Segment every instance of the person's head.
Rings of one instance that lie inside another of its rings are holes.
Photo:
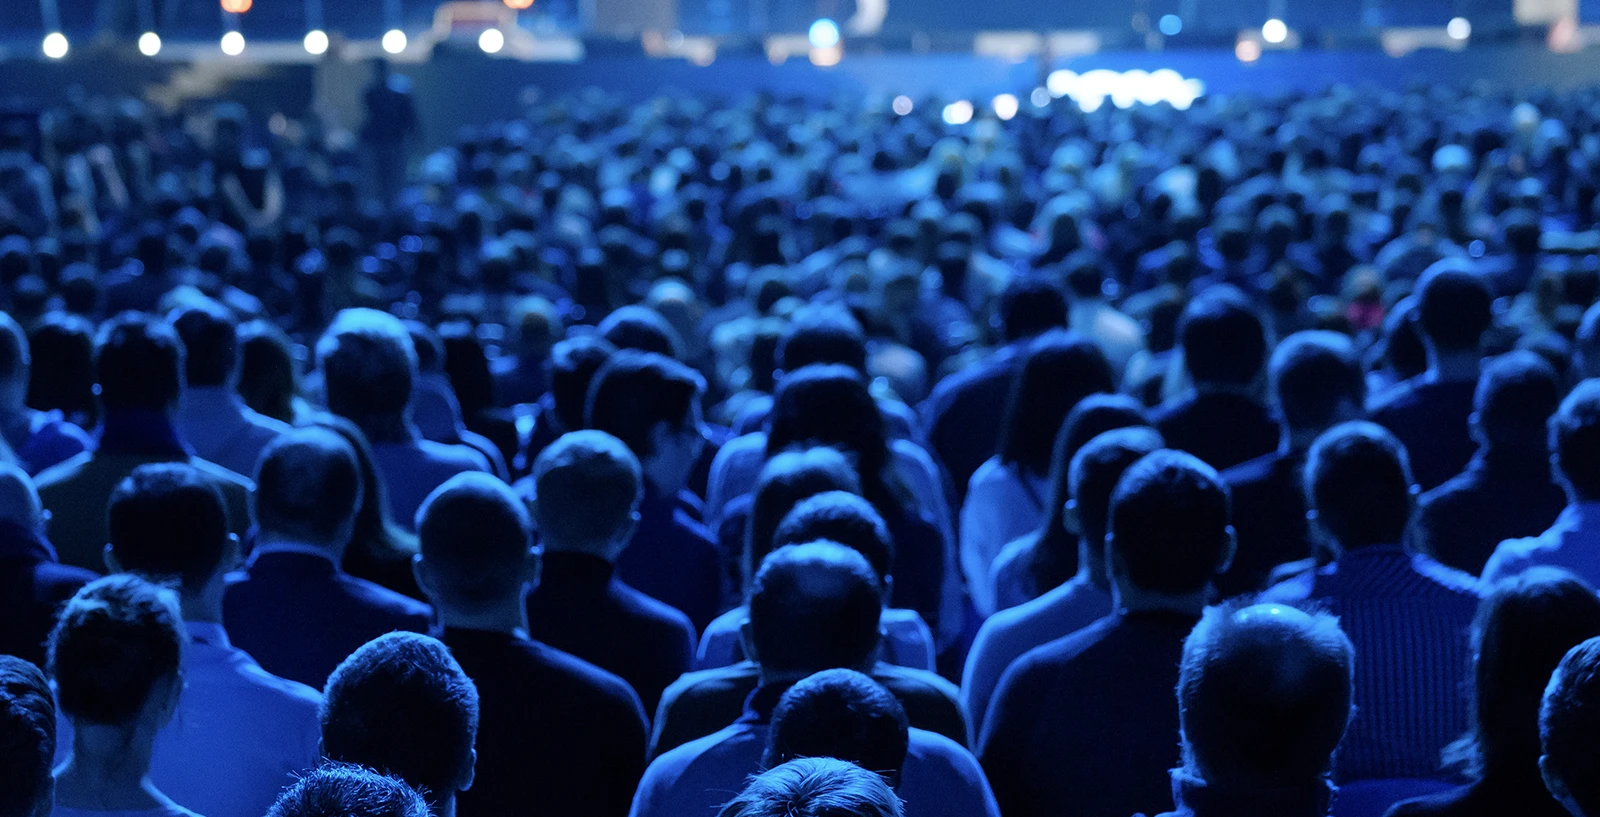
[[[1030,343],[1025,358],[1012,383],[1008,406],[1001,426],[998,450],[1001,461],[1036,477],[1042,477],[1049,473],[1054,443],[1065,419],[1079,401],[1091,394],[1114,391],[1113,373],[1104,353],[1088,338],[1062,330],[1046,332]]]
[[[1051,329],[1066,327],[1069,322],[1065,294],[1051,282],[1041,276],[1022,276],[1013,280],[1002,293],[998,309],[1001,335],[1006,342],[1010,343],[1033,337]]]
[[[1580,383],[1564,398],[1555,414],[1549,420],[1549,447],[1556,468],[1572,502],[1600,499],[1600,379],[1589,379]]]
[[[1243,295],[1228,286],[1208,291],[1195,298],[1183,310],[1178,330],[1185,366],[1194,383],[1201,386],[1246,386],[1254,382],[1261,372],[1269,348],[1266,329],[1260,317]]]
[[[236,389],[246,404],[254,411],[281,421],[292,423],[295,419],[294,402],[299,390],[299,371],[289,338],[277,326],[266,321],[252,321],[241,326],[237,334],[239,349],[239,371]]]
[[[1291,334],[1273,352],[1269,367],[1272,394],[1282,421],[1291,432],[1320,432],[1341,422],[1360,417],[1365,399],[1366,387],[1360,359],[1348,337],[1332,331],[1312,330]]]
[[[864,331],[859,322],[845,310],[827,308],[807,310],[799,315],[789,324],[780,340],[777,352],[778,368],[784,372],[794,372],[806,366],[820,364],[839,364],[848,366],[864,374],[867,370],[867,346]]]
[[[1416,491],[1404,447],[1388,430],[1367,421],[1353,421],[1336,426],[1317,438],[1308,455],[1304,475],[1310,520],[1340,548],[1348,549],[1374,545],[1390,545],[1402,543],[1414,510]]]
[[[1534,351],[1519,350],[1507,353],[1486,362],[1480,374],[1475,394],[1472,429],[1480,445],[1493,452],[1514,456],[1530,454],[1545,455],[1548,421],[1560,405],[1562,394],[1560,379],[1553,367]]]
[[[1107,432],[1096,437],[1078,451],[1069,465],[1070,498],[1068,504],[1083,542],[1090,553],[1104,553],[1104,542],[1108,528],[1111,498],[1125,472],[1135,463],[1163,447],[1164,441],[1158,432],[1146,427],[1130,427]]]
[[[93,727],[104,727],[122,733],[131,746],[147,745],[174,714],[183,683],[180,662],[185,637],[181,616],[173,594],[135,576],[123,574],[99,579],[84,586],[64,607],[48,642],[49,672],[55,683],[58,706],[81,734]]]
[[[812,365],[787,374],[779,383],[767,424],[767,453],[771,456],[795,446],[822,445],[834,446],[851,455],[858,474],[867,487],[879,482],[888,459],[888,439],[883,416],[865,381],[857,371],[841,365]]]
[[[1230,495],[1214,469],[1188,454],[1165,449],[1143,456],[1123,473],[1111,495],[1106,541],[1108,565],[1114,586],[1126,601],[1136,596],[1179,597],[1204,592],[1216,574],[1226,570],[1234,552],[1234,537],[1230,522]]]
[[[428,803],[423,796],[401,779],[355,764],[328,762],[311,771],[284,790],[267,813],[266,817],[432,817]]]
[[[799,682],[783,695],[772,714],[762,765],[770,769],[800,758],[831,758],[847,761],[882,775],[891,786],[898,786],[909,745],[909,721],[903,706],[886,688],[866,675],[848,668],[822,671]]]
[[[27,336],[19,324],[8,313],[0,312],[0,411],[11,412],[21,408],[25,399],[30,378],[31,362],[30,348]]]
[[[56,740],[57,725],[54,698],[44,674],[32,664],[14,656],[0,655],[0,817],[49,817],[53,807],[54,785],[52,774]]]
[[[418,368],[414,342],[404,323],[394,316],[372,309],[359,308],[340,311],[316,344],[317,364],[324,377],[328,410],[354,421],[375,442],[387,441],[395,433],[390,429],[406,414]]]
[[[180,308],[169,316],[169,322],[183,341],[186,360],[186,382],[189,387],[230,387],[238,372],[240,359],[237,331],[237,322],[221,304],[207,300]]]
[[[183,391],[184,347],[176,332],[166,324],[141,313],[124,313],[103,325],[96,339],[95,370],[101,404],[107,412],[130,411],[166,412],[175,407]]]
[[[595,375],[616,350],[615,346],[600,336],[591,333],[570,337],[555,344],[550,353],[550,392],[557,418],[566,430],[576,430],[584,427],[584,414],[588,392]]]
[[[687,366],[662,354],[626,349],[614,353],[595,374],[588,393],[585,412],[586,426],[616,436],[637,455],[646,481],[662,494],[671,495],[682,488],[691,474],[703,445],[700,399],[706,388],[704,377]]]
[[[1332,615],[1321,612],[1310,613],[1274,603],[1249,606],[1225,605],[1208,609],[1184,643],[1178,692],[1185,772],[1212,785],[1268,789],[1314,784],[1325,779],[1352,715],[1354,648]]]
[[[83,416],[90,425],[98,418],[100,407],[94,393],[95,376],[94,325],[82,317],[60,313],[47,314],[27,335],[33,362],[28,379],[27,406],[41,410],[59,409],[71,416]]]
[[[723,807],[718,817],[904,817],[903,804],[882,777],[847,761],[829,758],[804,758],[791,761],[752,778],[740,794]]]
[[[393,632],[366,643],[344,660],[329,677],[319,713],[323,753],[329,760],[362,765],[394,776],[426,794],[437,815],[448,813],[457,793],[471,787],[476,759],[474,747],[479,721],[478,691],[445,645],[432,637],[406,632]]]
[[[762,469],[752,494],[751,510],[746,527],[745,552],[743,558],[743,579],[747,587],[763,560],[774,548],[774,534],[782,520],[800,501],[815,495],[833,491],[860,493],[860,485],[856,474],[846,457],[832,448],[818,447],[810,449],[784,452],[772,457]]]
[[[621,307],[609,314],[597,327],[599,335],[619,349],[629,349],[655,353],[672,359],[680,356],[683,343],[677,332],[667,320],[654,310],[644,306],[631,305]]]
[[[239,562],[240,552],[237,538],[229,532],[226,506],[218,488],[187,463],[155,463],[139,466],[115,488],[108,502],[108,526],[107,565],[115,572],[131,572],[157,582],[176,582],[183,595],[199,595],[209,590],[220,598],[223,576]]]
[[[349,443],[335,432],[319,428],[296,429],[279,437],[263,452],[256,474],[257,487],[253,497],[253,513],[262,539],[289,541],[325,548],[336,556],[341,555],[352,535],[363,492],[359,467]]]
[[[476,472],[457,475],[431,492],[416,514],[420,555],[415,566],[418,583],[446,616],[490,614],[506,610],[521,611],[524,587],[537,577],[539,561],[532,545],[532,523],[526,505],[508,485],[491,475]]]
[[[1572,648],[1560,662],[1544,693],[1539,718],[1541,748],[1540,767],[1548,789],[1575,817],[1592,817],[1600,813],[1600,637],[1593,637]]]
[[[1462,353],[1477,353],[1482,337],[1492,323],[1493,296],[1490,287],[1481,275],[1460,260],[1448,259],[1437,263],[1424,272],[1417,282],[1415,319],[1424,341],[1435,354]]]
[[[883,518],[868,501],[856,494],[840,490],[817,494],[801,501],[782,519],[772,539],[772,548],[823,540],[838,543],[861,553],[882,579],[885,599],[889,597],[895,553],[893,539]]]
[[[585,552],[614,562],[627,546],[639,518],[638,509],[642,494],[642,475],[637,458],[620,440],[602,431],[586,430],[567,433],[545,449],[536,459],[532,471],[536,500],[532,509],[542,546],[551,551]]]
[[[782,547],[767,556],[753,581],[749,596],[749,621],[743,634],[746,652],[759,665],[764,683],[802,678],[826,669],[870,667],[880,643],[880,620],[883,602],[878,577],[864,556],[844,546],[828,541]]]

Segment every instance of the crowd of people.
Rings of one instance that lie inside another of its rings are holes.
[[[415,157],[406,183],[351,135],[281,114],[258,121],[230,102],[178,110],[89,96],[0,126],[0,817],[511,817],[843,817],[1600,815],[1600,91],[1497,93],[1426,86],[1083,110],[1070,99],[952,126],[931,99],[902,114],[874,99],[523,96],[524,111]]]

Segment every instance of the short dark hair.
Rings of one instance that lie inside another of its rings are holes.
[[[294,418],[294,402],[299,386],[299,371],[288,336],[274,324],[260,319],[242,325],[237,332],[239,348],[239,379],[236,389],[247,405],[261,414],[287,421]]]
[[[597,430],[583,430],[564,434],[542,452],[533,465],[532,474],[539,511],[539,531],[543,539],[564,545],[587,546],[610,541],[631,523],[642,496],[642,479],[640,465],[633,452],[613,436]]]
[[[828,758],[804,758],[791,761],[752,778],[743,791],[723,808],[718,817],[903,817],[903,807],[899,799],[881,776],[846,761]]]
[[[688,421],[693,406],[705,390],[705,380],[698,372],[671,358],[657,353],[623,349],[612,355],[595,374],[588,393],[585,414],[588,427],[604,431],[621,440],[643,461],[654,453],[650,433],[658,425],[664,423],[676,427]]]
[[[1413,481],[1404,446],[1387,430],[1371,422],[1355,421],[1339,425],[1321,435],[1312,446],[1305,465],[1306,495],[1310,508],[1316,512],[1318,522],[1342,547],[1349,548],[1378,544],[1397,544],[1403,540],[1413,512]]]
[[[884,776],[891,785],[897,785],[909,746],[909,721],[903,706],[886,688],[865,674],[849,669],[831,669],[814,674],[791,687],[782,697],[772,714],[762,765],[770,769],[801,757],[825,757],[848,761]]]
[[[359,765],[333,762],[326,762],[300,779],[282,792],[265,817],[430,817],[429,804],[423,796],[399,778],[383,774]]]
[[[0,817],[31,817],[49,785],[55,752],[57,725],[54,699],[44,674],[32,664],[18,657],[0,654]]]
[[[600,336],[620,349],[629,349],[655,353],[671,358],[679,358],[683,342],[674,328],[659,312],[641,305],[629,305],[618,308],[601,321],[597,328]]]
[[[166,324],[142,313],[124,313],[107,322],[98,333],[95,346],[95,371],[102,405],[107,409],[138,409],[162,412],[180,398],[183,386],[184,348],[176,332]]]
[[[1365,402],[1366,385],[1360,359],[1348,337],[1332,331],[1311,330],[1294,333],[1284,340],[1273,353],[1269,367],[1271,386],[1282,420],[1292,429],[1321,430],[1339,420],[1338,411],[1342,403],[1350,403],[1358,412]]]
[[[1484,334],[1493,322],[1493,296],[1487,281],[1469,266],[1457,259],[1446,259],[1427,269],[1417,281],[1415,319],[1422,335],[1438,349],[1444,351],[1470,351],[1478,348]]]
[[[1564,656],[1544,692],[1539,722],[1544,769],[1559,778],[1584,814],[1600,813],[1600,637],[1595,637],[1575,646]]]
[[[1014,376],[998,444],[999,460],[1037,476],[1048,474],[1057,435],[1071,410],[1089,394],[1113,392],[1115,386],[1111,367],[1103,352],[1089,338],[1064,330],[1051,330],[1031,341],[1021,366]]]
[[[187,384],[193,387],[209,387],[224,386],[239,368],[240,358],[236,320],[224,307],[208,300],[183,307],[169,316],[169,321],[182,340],[185,348]]]
[[[1543,357],[1533,351],[1519,350],[1501,355],[1486,362],[1480,373],[1474,400],[1474,408],[1480,428],[1491,446],[1540,449],[1545,442],[1549,420],[1559,407],[1562,396],[1562,387],[1556,371]]]
[[[457,475],[439,486],[426,498],[417,513],[418,542],[425,563],[431,570],[430,590],[438,594],[446,605],[480,610],[521,592],[524,581],[524,567],[532,544],[532,526],[526,506],[511,488],[490,474],[471,472]]]
[[[856,472],[863,484],[864,495],[875,499],[882,493],[874,490],[883,484],[884,472],[890,457],[889,441],[882,411],[861,374],[845,365],[810,365],[786,374],[779,382],[772,409],[767,422],[767,453],[769,457],[792,447],[823,445],[834,447],[853,457]]]
[[[283,434],[263,452],[256,475],[257,489],[253,496],[254,518],[262,531],[309,537],[317,544],[327,543],[350,524],[362,500],[362,480],[356,456],[348,442],[336,432],[323,428],[304,428]]]
[[[1090,548],[1102,547],[1109,521],[1111,499],[1123,475],[1134,463],[1163,447],[1164,441],[1158,432],[1146,427],[1130,427],[1107,432],[1096,437],[1079,450],[1069,466],[1071,498],[1075,506],[1081,535]]]
[[[1198,591],[1206,587],[1223,567],[1229,551],[1230,496],[1216,471],[1188,453],[1163,449],[1143,457],[1125,471],[1111,497],[1108,553],[1122,564],[1128,579],[1137,587],[1160,593],[1175,594]]]
[[[123,569],[157,581],[178,580],[187,589],[199,589],[218,569],[225,553],[229,530],[226,506],[219,489],[192,466],[185,463],[153,463],[139,466],[115,488],[108,502],[108,531],[111,550]]]
[[[843,309],[823,308],[803,311],[787,328],[781,337],[777,351],[778,366],[786,372],[792,372],[805,366],[817,364],[842,364],[863,373],[867,372],[867,347],[864,330],[856,319]]]
[[[1562,477],[1580,500],[1600,499],[1600,379],[1589,379],[1578,384],[1562,401],[1557,411],[1549,420],[1549,446]]]
[[[576,430],[584,427],[584,416],[588,392],[595,375],[618,349],[610,342],[595,334],[582,334],[564,339],[553,346],[550,353],[550,393],[558,419],[567,430]]]
[[[879,626],[883,603],[879,580],[864,556],[839,544],[824,541],[783,547],[767,556],[753,581],[749,601],[749,617],[758,663],[767,671],[812,673],[826,669],[859,667],[869,661],[880,643]]]
[[[895,558],[894,542],[886,523],[869,501],[855,494],[840,489],[815,495],[800,501],[781,521],[773,538],[773,548],[821,540],[839,543],[862,554],[884,580],[890,579]]]
[[[831,448],[819,447],[803,450],[783,452],[772,457],[763,468],[751,493],[751,506],[746,528],[745,550],[742,561],[743,576],[747,583],[752,578],[766,556],[775,548],[774,541],[776,530],[787,514],[801,501],[815,495],[832,491],[860,492],[859,480],[844,455]]]
[[[394,632],[379,637],[357,649],[337,667],[327,681],[320,716],[323,751],[330,760],[363,765],[400,778],[413,787],[430,793],[433,804],[452,796],[474,748],[479,719],[478,691],[445,645],[432,637],[408,632]]]
[[[1209,608],[1185,641],[1178,690],[1185,761],[1209,782],[1221,785],[1280,786],[1320,779],[1330,772],[1333,755],[1345,733],[1352,712],[1354,648],[1332,615],[1321,612],[1308,613],[1276,604],[1249,606],[1232,604]]]
[[[397,317],[373,309],[357,308],[340,311],[315,346],[318,365],[323,373],[328,410],[358,423],[371,437],[373,421],[405,412],[409,403],[417,368],[416,352],[410,333]]]
[[[63,609],[48,644],[50,674],[55,682],[61,711],[74,720],[121,726],[138,716],[157,685],[179,673],[181,651],[185,638],[180,612],[171,593],[133,575],[120,574],[93,581],[79,590]]]
[[[1265,361],[1268,345],[1266,329],[1262,319],[1244,296],[1232,287],[1222,286],[1202,293],[1184,308],[1178,329],[1185,367],[1195,382],[1237,385],[1248,384],[1258,376]]]
[[[1024,275],[1013,279],[1000,296],[998,310],[1001,332],[1006,342],[1013,342],[1035,336],[1050,329],[1067,327],[1068,323],[1067,300],[1060,288],[1042,276]]]

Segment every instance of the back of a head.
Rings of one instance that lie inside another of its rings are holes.
[[[784,694],[772,714],[762,766],[770,769],[800,758],[831,758],[847,761],[883,776],[892,785],[897,785],[909,746],[909,721],[903,706],[888,690],[868,676],[850,669],[835,669],[817,673],[797,683]]]
[[[1371,422],[1357,421],[1339,425],[1319,436],[1309,452],[1305,468],[1306,495],[1317,522],[1342,548],[1401,543],[1409,524],[1414,504],[1414,485],[1404,447],[1389,431]]]
[[[177,604],[171,593],[132,575],[117,575],[99,579],[83,587],[64,607],[48,644],[50,674],[54,680],[61,712],[74,721],[123,727],[139,717],[158,685],[175,682],[185,635]]]
[[[1589,815],[1600,814],[1600,637],[1588,639],[1570,650],[1561,661],[1544,692],[1539,721],[1542,752],[1541,765],[1551,792],[1568,803],[1569,811],[1576,807],[1574,814]]]
[[[1243,295],[1230,287],[1222,287],[1202,293],[1185,307],[1179,325],[1179,338],[1187,370],[1196,384],[1243,386],[1251,383],[1260,373],[1266,357],[1268,345],[1266,329],[1260,317]]]
[[[1481,371],[1475,395],[1475,410],[1479,426],[1491,447],[1514,453],[1532,452],[1543,458],[1548,421],[1558,408],[1562,397],[1560,380],[1554,368],[1535,352],[1523,350],[1506,353],[1488,361]]]
[[[765,676],[798,673],[805,676],[825,669],[865,667],[878,647],[882,600],[879,579],[864,556],[837,543],[818,542],[782,547],[765,558],[751,585],[749,615],[755,654]]]
[[[1322,779],[1331,771],[1332,757],[1344,735],[1352,711],[1354,648],[1332,615],[1270,604],[1242,607],[1225,605],[1208,609],[1185,642],[1178,690],[1185,763],[1207,783],[1274,788],[1299,785]]]
[[[316,344],[317,363],[324,375],[328,409],[365,427],[377,419],[402,414],[408,405],[417,368],[417,360],[413,340],[404,323],[394,316],[373,309],[357,308],[340,311]]]
[[[29,817],[49,811],[48,804],[53,793],[51,778],[55,749],[57,725],[54,699],[44,674],[32,664],[14,656],[0,655],[0,817]]]
[[[1339,421],[1347,408],[1350,414],[1359,414],[1365,399],[1366,385],[1360,359],[1348,337],[1332,331],[1312,330],[1292,334],[1274,350],[1269,367],[1273,392],[1280,415],[1290,429],[1315,431],[1326,428]]]
[[[784,518],[799,502],[816,495],[833,491],[861,492],[856,473],[844,455],[831,448],[817,447],[803,450],[787,451],[773,456],[762,469],[753,492],[749,519],[746,526],[746,545],[744,557],[744,575],[748,581],[765,558],[774,548],[774,533]]]
[[[1034,475],[1042,476],[1048,473],[1057,435],[1068,415],[1082,399],[1092,394],[1114,391],[1114,374],[1104,354],[1089,338],[1063,330],[1045,332],[1030,344],[1026,357],[1014,380],[1000,436],[998,449],[1001,460]]]
[[[182,308],[170,316],[169,321],[182,340],[185,348],[187,384],[192,387],[224,387],[239,368],[239,350],[236,320],[219,304],[207,301]]]
[[[1580,502],[1600,499],[1600,379],[1589,379],[1578,384],[1566,397],[1549,421],[1549,445],[1562,478]]]
[[[1109,554],[1135,587],[1171,596],[1203,590],[1224,566],[1231,552],[1230,496],[1215,470],[1187,453],[1161,449],[1142,458],[1124,472],[1112,494],[1107,531]]]
[[[1493,320],[1493,294],[1485,279],[1460,260],[1446,259],[1430,267],[1418,280],[1416,288],[1416,320],[1421,333],[1439,352],[1475,352]]]
[[[459,474],[433,490],[417,512],[418,541],[422,557],[424,587],[443,608],[475,612],[493,608],[511,596],[520,597],[527,573],[524,569],[532,543],[532,525],[525,504],[508,485],[491,475],[475,472]]]
[[[254,517],[264,537],[277,536],[315,545],[344,545],[362,498],[362,481],[356,457],[347,441],[336,432],[319,428],[296,429],[281,436],[263,452],[256,475],[257,489],[254,495]]]
[[[1094,438],[1105,432],[1121,428],[1151,425],[1142,406],[1134,398],[1120,394],[1099,393],[1089,395],[1078,402],[1063,422],[1055,456],[1069,465],[1071,460],[1081,448]]]
[[[817,494],[801,501],[782,519],[772,540],[772,548],[821,540],[839,543],[862,554],[881,577],[889,578],[895,555],[893,540],[885,522],[870,502],[856,494],[840,490]]]
[[[888,445],[882,413],[860,373],[842,365],[812,365],[787,374],[779,383],[768,425],[767,451],[772,454],[796,445],[838,445],[857,457],[857,471],[866,479],[872,479],[885,464]]]
[[[1160,434],[1150,428],[1134,427],[1113,430],[1097,436],[1077,452],[1069,467],[1071,500],[1076,510],[1080,532],[1090,547],[1099,547],[1105,536],[1109,519],[1111,498],[1123,475],[1134,463],[1162,448],[1164,443]]]
[[[358,764],[395,776],[428,795],[434,805],[453,796],[469,770],[478,727],[479,706],[477,689],[443,643],[427,636],[396,631],[368,642],[345,659],[327,680],[320,715],[323,752],[329,760]]]
[[[754,777],[740,794],[723,808],[718,817],[904,817],[903,807],[899,799],[881,776],[846,761],[828,758],[807,758],[792,761]]]
[[[125,410],[163,411],[176,404],[183,387],[184,349],[181,341],[171,326],[139,313],[125,313],[105,323],[96,338],[95,368],[101,403],[108,411]]]
[[[619,349],[629,349],[655,353],[671,358],[678,358],[683,343],[669,322],[657,312],[645,306],[631,305],[621,307],[609,314],[597,327],[599,335]]]
[[[809,365],[822,364],[843,364],[865,374],[867,368],[867,347],[863,329],[853,316],[841,309],[815,309],[802,312],[789,326],[780,340],[777,356],[778,364],[783,371],[792,372]]]
[[[229,530],[226,506],[219,490],[193,467],[184,463],[154,463],[138,467],[116,487],[110,498],[108,508],[109,545],[121,569],[159,582],[177,579],[186,590],[196,591],[215,575],[229,548]]]
[[[542,544],[548,549],[581,551],[613,559],[623,533],[631,529],[642,494],[642,475],[637,457],[618,439],[601,431],[587,430],[568,433],[547,447],[535,461],[532,472],[537,500],[537,521]]]
[[[1067,327],[1068,321],[1066,297],[1059,288],[1040,276],[1022,276],[1013,280],[1001,295],[999,309],[1002,335],[1008,343],[1036,336],[1050,329]]]
[[[584,415],[588,392],[595,375],[617,349],[613,344],[597,335],[585,334],[565,339],[555,344],[550,353],[550,392],[558,418],[567,429],[574,430],[584,427]]]
[[[587,396],[585,416],[587,427],[603,431],[621,440],[642,460],[654,454],[650,432],[662,422],[675,426],[689,421],[693,406],[705,389],[705,381],[699,373],[672,358],[653,352],[621,349],[610,357],[594,376]]]
[[[427,800],[413,788],[398,778],[380,773],[359,765],[329,762],[318,767],[285,789],[265,817],[427,817],[431,814]]]

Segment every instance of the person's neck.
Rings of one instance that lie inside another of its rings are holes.
[[[89,723],[79,720],[74,722],[72,755],[57,777],[57,799],[59,804],[86,810],[125,811],[147,810],[162,804],[148,778],[151,762],[154,733],[139,726],[114,726]]]
[[[465,609],[453,606],[437,598],[433,600],[444,628],[490,632],[527,638],[529,629],[526,608],[520,593],[515,597],[508,597],[495,604],[479,609]]]
[[[1114,609],[1128,614],[1149,613],[1171,613],[1198,617],[1206,608],[1210,599],[1209,587],[1194,592],[1181,594],[1167,594],[1136,587],[1124,580],[1113,583]]]
[[[1453,383],[1458,382],[1476,382],[1480,374],[1481,356],[1477,350],[1465,350],[1443,351],[1430,348],[1428,376],[1435,382]]]
[[[204,623],[221,625],[223,621],[223,603],[226,587],[226,583],[221,571],[197,591],[180,590],[179,595],[180,608],[183,619],[186,623]]]
[[[345,545],[325,542],[317,542],[305,537],[299,537],[264,529],[257,532],[256,543],[257,554],[277,550],[301,550],[314,551],[325,556],[337,565],[342,563]]]
[[[1078,575],[1094,587],[1104,592],[1111,592],[1111,583],[1102,547],[1097,549],[1086,545],[1090,538],[1086,537],[1080,541],[1079,553],[1080,567]],[[1096,540],[1103,542],[1103,536]]]

